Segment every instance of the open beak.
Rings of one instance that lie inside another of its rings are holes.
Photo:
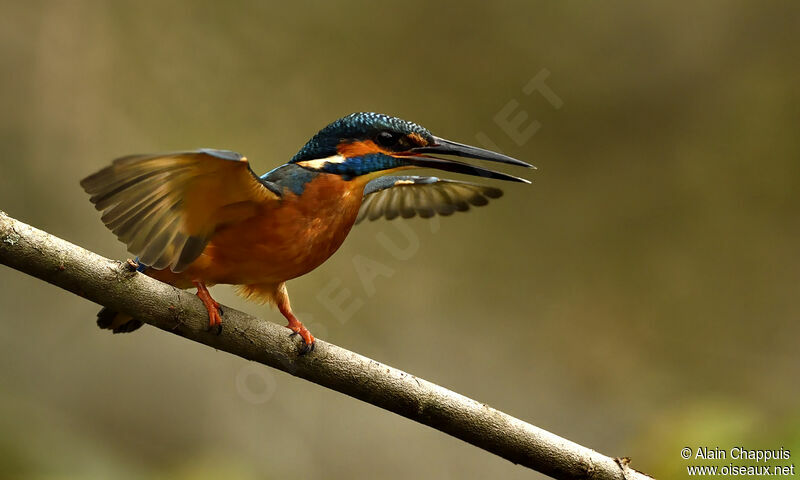
[[[492,170],[459,161],[439,158],[427,154],[444,155],[483,160],[531,168],[536,168],[527,163],[499,153],[443,139],[438,137],[434,137],[434,144],[423,147],[419,147],[397,155],[413,165],[425,168],[430,168],[464,174],[502,180],[520,182],[530,184],[528,180]]]

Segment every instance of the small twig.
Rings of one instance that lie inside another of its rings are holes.
[[[0,262],[115,310],[135,315],[139,319],[163,330],[235,355],[271,366],[427,425],[507,459],[558,479],[639,480],[651,478],[629,467],[627,459],[611,458],[531,425],[488,406],[432,383],[321,340],[312,354],[298,357],[297,347],[285,328],[226,307],[224,318],[226,327],[220,336],[207,331],[207,314],[200,300],[193,295],[130,270],[128,264],[110,260],[18,221],[0,211]],[[181,311],[176,325],[176,308]]]

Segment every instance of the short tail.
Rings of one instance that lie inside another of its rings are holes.
[[[102,329],[107,329],[112,330],[113,333],[126,333],[134,331],[141,327],[144,323],[134,318],[129,315],[117,312],[105,307],[97,313],[97,325]]]

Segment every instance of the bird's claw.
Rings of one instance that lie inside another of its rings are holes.
[[[309,345],[304,343],[302,347],[299,348],[298,354],[301,356],[305,355],[314,351],[315,349],[315,342]]]
[[[222,334],[222,320],[223,310],[220,304],[211,297],[205,285],[199,282],[194,282],[198,289],[197,295],[204,305],[208,313],[209,321],[208,331],[212,331],[218,335]]]
[[[222,324],[222,309],[218,307],[212,309],[208,309],[209,319],[208,331],[215,333],[217,335],[221,335],[223,327]]]
[[[223,326],[221,322],[215,326],[211,326],[209,327],[209,331],[211,331],[217,335],[217,336],[221,335],[223,330]]]
[[[292,330],[292,332],[289,336],[292,337],[299,335],[303,343],[303,345],[299,348],[298,353],[300,356],[305,355],[315,350],[316,343],[314,338],[308,330],[301,324],[297,325],[290,325],[286,327]]]

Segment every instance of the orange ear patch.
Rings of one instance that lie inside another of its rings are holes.
[[[426,146],[428,145],[428,141],[423,137],[417,133],[413,132],[407,135],[416,145],[421,146]]]
[[[338,145],[337,152],[341,155],[348,158],[364,156],[365,155],[377,153],[383,153],[390,155],[394,153],[380,147],[371,140],[366,140],[362,141],[357,141],[350,143],[342,143]]]

